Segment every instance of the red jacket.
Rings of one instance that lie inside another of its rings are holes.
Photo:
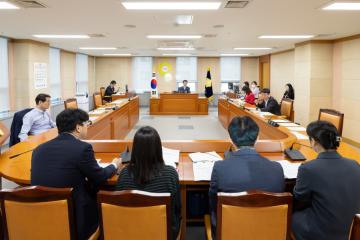
[[[254,100],[255,102],[255,97],[253,93],[250,93],[246,95],[245,98],[245,102],[253,105],[255,104]]]

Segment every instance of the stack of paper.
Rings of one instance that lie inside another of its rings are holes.
[[[220,156],[214,151],[211,152],[201,153],[202,152],[190,153],[189,156],[194,163],[197,162],[204,162],[208,161],[213,162],[215,161],[222,160],[221,156]]]
[[[278,122],[280,126],[289,127],[300,127],[300,125],[290,122]],[[276,121],[275,119],[274,121]]]
[[[275,119],[272,121],[279,123],[288,123],[291,121],[284,119]]]
[[[305,128],[301,126],[298,126],[294,127],[287,127],[288,130],[293,131],[306,131],[306,128]]]
[[[105,109],[96,109],[94,110],[89,112],[89,114],[93,114],[98,115],[103,114],[105,111]]]
[[[166,165],[173,166],[175,169],[176,167],[176,163],[180,162],[179,161],[180,156],[180,152],[179,150],[171,149],[163,147],[162,146],[163,158]]]
[[[295,131],[291,131],[291,133],[295,135],[297,139],[302,140],[308,140],[308,137],[307,136],[302,134]]]
[[[103,168],[105,168],[113,163],[109,162],[105,163],[100,163],[101,159],[96,159],[98,163],[99,166]]]
[[[293,179],[297,178],[298,172],[298,168],[300,167],[301,163],[292,163],[286,160],[278,160],[280,161],[276,161],[282,166],[284,174],[284,177],[287,179]]]
[[[220,155],[219,155],[214,151],[210,152],[203,153],[199,152],[189,154],[189,156],[193,162],[193,166],[194,178],[195,181],[208,181],[211,179],[211,175],[212,171],[215,161],[223,160],[222,159]]]
[[[194,180],[197,181],[210,181],[211,179],[212,170],[214,165],[214,162],[212,161],[204,161],[202,162],[194,162],[193,165]]]
[[[89,120],[93,122],[94,121],[99,117],[96,116],[91,116],[90,115]]]

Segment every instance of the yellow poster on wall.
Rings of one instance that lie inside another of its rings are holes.
[[[158,70],[159,74],[164,76],[165,75],[171,72],[172,71],[172,67],[170,63],[166,62],[163,62],[158,65]]]

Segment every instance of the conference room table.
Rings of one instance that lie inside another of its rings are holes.
[[[218,106],[218,118],[225,128],[234,116],[249,116],[256,121],[260,129],[259,139],[256,144],[255,147],[261,155],[272,160],[289,160],[282,151],[291,146],[297,149],[306,157],[307,161],[315,159],[317,154],[310,147],[309,140],[305,139],[299,140],[290,130],[285,127],[275,127],[268,124],[266,117],[253,110],[253,106],[246,105],[242,106],[238,101],[224,98],[220,98]],[[216,151],[220,156],[224,157],[224,152],[230,148],[231,142],[227,139],[223,140],[165,140],[161,142],[164,147],[180,150],[180,158],[177,166],[177,170],[179,174],[182,208],[182,215],[183,223],[181,227],[182,239],[185,239],[186,227],[186,223],[203,221],[202,216],[198,217],[187,217],[187,194],[192,191],[207,191],[209,187],[209,181],[195,181],[192,161],[188,153]],[[55,129],[39,135],[32,137],[28,141],[17,144],[0,156],[0,170],[3,177],[22,185],[30,185],[31,150],[40,144],[49,140],[57,136]],[[132,146],[132,141],[118,140],[114,139],[104,140],[87,140],[93,147],[96,158],[101,160],[102,163],[110,162],[129,146],[130,150]],[[360,152],[356,149],[343,141],[338,149],[339,153],[345,157],[354,159],[360,163]],[[107,182],[102,188],[112,190],[118,179],[118,174],[107,180]],[[286,182],[291,192],[291,188],[295,183],[295,179],[288,179]],[[10,157],[23,152],[27,152],[13,158]],[[277,116],[270,116],[274,119],[281,118]],[[306,131],[301,133],[306,135]]]
[[[160,93],[159,97],[150,97],[150,115],[208,115],[208,98],[199,96],[197,93]]]

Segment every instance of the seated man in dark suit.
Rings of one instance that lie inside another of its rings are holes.
[[[234,117],[229,125],[228,130],[235,151],[227,153],[225,156],[225,160],[221,161],[215,162],[212,173],[209,192],[210,209],[212,230],[213,239],[215,237],[216,226],[217,192],[239,192],[251,190],[259,190],[271,192],[284,192],[285,183],[283,170],[280,164],[263,157],[255,151],[254,145],[257,139],[259,131],[258,125],[249,117],[245,116],[246,117]]]
[[[121,159],[114,159],[112,163],[105,168],[100,167],[95,158],[92,146],[81,140],[86,138],[89,117],[87,113],[80,109],[66,109],[57,116],[56,121],[59,134],[56,138],[38,146],[33,152],[31,167],[31,184],[52,187],[57,187],[61,188],[66,187],[74,189],[73,198],[75,205],[75,210],[76,222],[78,233],[78,239],[87,239],[91,234],[95,232],[98,226],[98,217],[96,197],[97,187],[115,174],[118,167],[121,162]]]
[[[108,102],[111,102],[111,97],[112,95],[117,93],[118,91],[119,90],[115,91],[116,84],[117,84],[115,80],[113,80],[109,83],[111,84],[106,88],[104,95],[104,100]]]
[[[256,101],[255,102],[257,107],[263,112],[269,112],[276,115],[281,115],[280,106],[276,99],[271,96],[270,93],[270,89],[266,88],[265,88],[261,90],[259,94],[259,99]]]
[[[190,88],[187,86],[188,82],[187,80],[183,80],[183,86],[178,88],[178,92],[181,93],[190,93]]]
[[[360,213],[360,166],[358,162],[341,156],[336,150],[340,144],[340,137],[336,128],[333,124],[325,121],[316,121],[309,124],[306,131],[310,139],[310,143],[313,149],[319,154],[316,159],[305,163],[300,166],[294,191],[295,209],[292,220],[292,230],[297,240],[319,240],[323,239],[330,240],[348,240],[354,215]]]

